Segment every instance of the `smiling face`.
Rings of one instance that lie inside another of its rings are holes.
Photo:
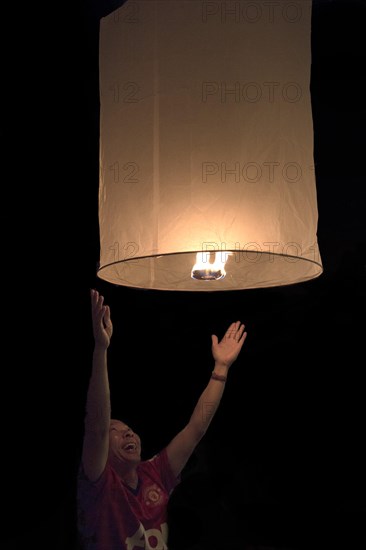
[[[110,454],[114,458],[118,459],[126,464],[137,465],[141,460],[141,442],[139,436],[132,431],[126,424],[118,420],[111,420],[110,424],[109,439],[109,446]]]

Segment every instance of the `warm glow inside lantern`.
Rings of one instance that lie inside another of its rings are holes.
[[[297,283],[317,277],[323,271],[316,236],[318,218],[313,153],[313,131],[310,90],[311,46],[311,2],[275,2],[164,0],[129,1],[100,22],[100,190],[99,194],[100,258],[99,277],[114,284],[140,288],[198,291],[216,291],[276,286]]]

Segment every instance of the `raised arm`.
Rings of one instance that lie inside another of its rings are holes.
[[[211,377],[207,386],[201,395],[196,405],[188,423],[182,431],[178,433],[168,445],[167,450],[169,462],[175,476],[179,475],[193,451],[205,433],[219,405],[224,391],[226,379],[229,369],[238,356],[247,335],[244,325],[238,321],[231,324],[220,343],[216,335],[212,335],[212,352],[215,363],[212,377]]]
[[[110,393],[107,366],[107,351],[113,331],[109,307],[103,305],[104,299],[97,291],[91,290],[91,297],[93,330],[95,345],[93,355],[92,371],[88,389],[86,407],[85,428],[82,455],[82,462],[85,475],[92,481],[96,481],[102,473],[107,462],[109,447],[109,432],[111,408],[110,403]]]

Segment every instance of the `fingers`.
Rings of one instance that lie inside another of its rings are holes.
[[[92,289],[91,292],[91,296],[92,314],[94,318],[99,319],[97,320],[102,319],[107,310],[106,311],[107,306],[103,306],[104,301],[104,297],[103,296],[99,294],[97,290]],[[110,321],[110,316],[109,319]]]
[[[242,324],[240,326],[239,324],[239,329],[235,338],[238,342],[243,337],[244,333],[245,326],[246,325]],[[246,332],[245,334],[247,334]]]
[[[236,323],[232,323],[227,330],[224,337],[227,338],[233,338],[235,333],[236,333],[235,327]]]
[[[104,298],[102,295],[100,295],[98,291],[94,289],[91,289],[91,299],[92,305],[93,307],[97,307],[98,305],[102,305]]]
[[[104,309],[104,322],[106,326],[110,326],[111,324],[110,311],[110,307],[108,306],[104,306],[103,311]]]
[[[233,341],[240,342],[242,338],[244,343],[247,333],[243,331],[245,330],[245,325],[243,324],[239,321],[232,323],[229,327],[225,335],[225,338],[230,339],[228,338],[235,340]]]
[[[92,289],[91,292],[91,303],[93,311],[96,307],[99,299],[99,292],[94,289]]]
[[[243,332],[243,333],[241,337],[238,342],[240,344],[240,348],[244,343],[245,341],[247,336],[247,332]]]

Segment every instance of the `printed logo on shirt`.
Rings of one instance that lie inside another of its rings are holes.
[[[145,504],[150,507],[156,506],[160,504],[163,497],[161,488],[156,484],[155,484],[148,486],[144,491],[143,496]]]
[[[140,523],[139,527],[133,536],[126,538],[126,542],[127,550],[137,550],[141,549],[150,550],[167,550],[167,544],[166,544],[168,533],[167,524],[165,523],[161,524],[161,531],[158,529],[151,529],[145,530],[142,524]]]

